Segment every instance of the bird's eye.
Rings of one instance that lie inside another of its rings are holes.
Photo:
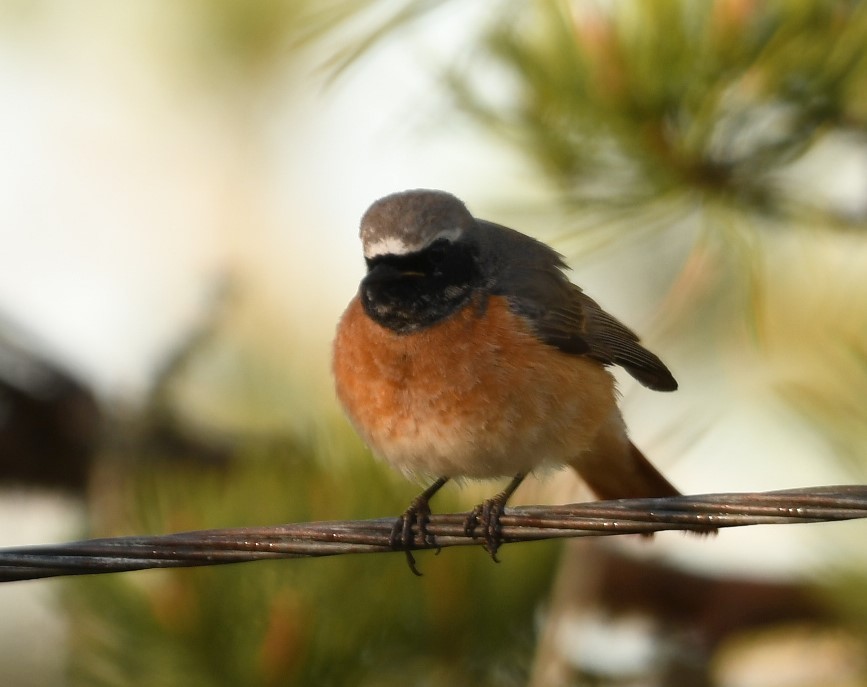
[[[444,239],[439,239],[435,241],[427,248],[426,253],[429,260],[432,265],[440,265],[446,259],[448,241]]]

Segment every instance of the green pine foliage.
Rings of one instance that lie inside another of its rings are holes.
[[[867,87],[867,8],[862,3],[718,0],[714,2],[667,0],[600,4],[552,0],[539,0],[510,7],[487,30],[485,53],[511,91],[511,97],[486,98],[471,69],[453,73],[453,82],[464,105],[487,125],[503,133],[557,184],[567,205],[581,209],[645,207],[662,199],[685,196],[696,202],[722,202],[749,212],[788,218],[805,209],[802,195],[779,175],[831,131],[867,131],[867,112],[862,95]]]

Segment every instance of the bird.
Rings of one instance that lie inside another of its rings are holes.
[[[499,542],[499,518],[513,492],[529,473],[549,467],[571,466],[599,499],[677,496],[679,492],[629,439],[609,367],[618,365],[651,391],[676,391],[677,382],[663,362],[640,344],[639,337],[567,278],[565,258],[545,243],[513,229],[474,217],[458,197],[441,190],[413,189],[388,195],[373,202],[361,218],[360,235],[367,272],[338,323],[331,360],[336,394],[353,427],[377,456],[412,479],[435,479],[396,522],[391,539],[392,548],[404,550],[411,569],[419,575],[410,551],[414,526],[423,543],[435,544],[426,531],[431,497],[450,480],[512,478],[506,488],[474,509],[465,523],[468,535],[481,526],[484,545],[495,561]]]

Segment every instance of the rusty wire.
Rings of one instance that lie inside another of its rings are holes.
[[[163,535],[114,537],[58,544],[0,549],[0,582],[60,576],[109,573],[155,568],[168,568],[226,564],[258,560],[390,552],[394,550],[389,541],[395,518],[299,523],[265,527],[218,529]],[[785,524],[847,520],[867,517],[867,484],[809,488],[760,493],[732,493],[594,502],[553,506],[521,506],[507,509],[500,519],[503,543],[572,537],[646,533],[664,530],[702,530],[764,524]],[[478,544],[481,540],[464,532],[468,513],[432,514],[426,530],[435,537],[435,544],[417,541],[410,548],[414,550]]]

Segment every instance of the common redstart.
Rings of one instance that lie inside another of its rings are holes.
[[[471,533],[481,523],[487,549],[496,555],[499,519],[506,502],[528,472],[543,466],[571,465],[600,499],[674,496],[679,493],[630,441],[616,402],[615,382],[607,367],[618,364],[645,386],[658,391],[674,391],[678,384],[660,359],[641,345],[635,333],[605,311],[566,277],[563,257],[544,243],[504,226],[474,218],[457,197],[438,190],[410,190],[380,198],[364,213],[359,230],[368,271],[339,323],[332,355],[337,395],[357,431],[376,454],[407,475],[439,478],[415,500],[397,523],[391,545],[408,551],[414,524],[423,542],[432,543],[425,530],[430,498],[451,478],[514,477],[506,489],[477,508],[466,526]]]

